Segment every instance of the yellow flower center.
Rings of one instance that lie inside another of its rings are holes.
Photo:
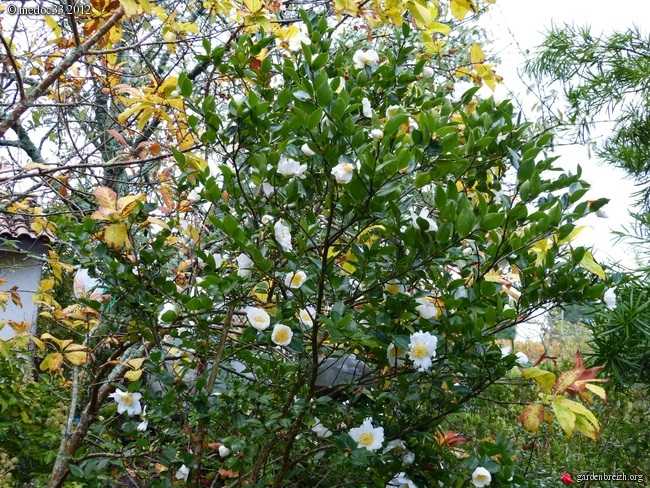
[[[291,285],[297,287],[301,285],[302,283],[302,279],[301,275],[295,274],[294,275],[291,281]]]
[[[123,404],[127,405],[128,406],[132,405],[133,401],[133,400],[132,396],[127,394],[128,395],[124,395],[121,400]]]
[[[276,342],[281,343],[281,342],[285,342],[289,340],[289,335],[288,331],[284,329],[280,329],[275,333]]]
[[[475,476],[475,481],[487,481],[488,478],[487,475],[482,474],[478,474],[476,475]]]
[[[361,434],[359,439],[359,443],[364,446],[369,446],[373,443],[374,437],[372,433],[373,432],[365,432]]]
[[[263,323],[265,323],[265,318],[262,316],[257,316],[253,318],[254,322],[262,324]]]
[[[399,290],[399,285],[397,284],[390,284],[385,287],[385,290],[389,293],[393,294],[397,294]]]
[[[413,348],[412,352],[412,356],[418,359],[424,358],[425,357],[429,355],[429,352],[427,346],[423,344],[416,344]]]

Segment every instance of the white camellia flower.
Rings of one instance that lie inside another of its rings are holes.
[[[387,355],[388,361],[391,366],[399,366],[404,364],[406,356],[406,351],[398,348],[394,343],[390,343],[387,349]]]
[[[422,297],[415,300],[421,305],[416,306],[416,310],[421,317],[428,320],[428,319],[435,318],[441,313],[440,309],[438,308],[436,299],[429,297]]]
[[[311,149],[307,143],[305,143],[301,146],[301,150],[307,157],[311,157],[315,156],[316,153]]]
[[[527,355],[520,351],[516,353],[517,359],[516,358],[516,363],[523,367],[524,366],[529,363],[529,359]]]
[[[309,45],[311,44],[311,41],[307,35],[303,33],[300,33],[290,39],[288,43],[290,51],[296,52],[302,49],[302,43]]]
[[[189,475],[189,468],[185,465],[183,464],[179,469],[176,474],[175,477],[177,480],[181,480],[185,482],[186,482]]]
[[[262,224],[265,225],[274,221],[273,217],[267,214],[265,214],[261,219]]]
[[[275,187],[271,185],[271,184],[267,182],[263,182],[262,185],[262,189],[266,197],[270,197],[275,191]]]
[[[370,66],[372,69],[376,69],[378,65],[379,57],[376,51],[370,49],[365,51],[361,50],[356,51],[353,57],[354,66],[358,69],[362,69],[366,66]]]
[[[370,133],[371,138],[378,140],[379,140],[383,139],[384,135],[383,131],[379,129],[372,129]]]
[[[117,411],[120,414],[126,412],[128,416],[140,415],[142,411],[140,400],[142,396],[140,393],[131,393],[120,390],[117,390],[108,396],[118,404]]]
[[[336,166],[332,170],[332,175],[336,178],[337,183],[342,184],[346,184],[350,182],[355,170],[354,166],[346,162],[342,161]]]
[[[217,269],[221,267],[223,263],[223,258],[221,254],[219,253],[215,253],[212,255],[215,263],[215,269]]]
[[[429,209],[422,209],[419,215],[412,214],[412,218],[413,226],[417,229],[421,229],[417,221],[418,218],[425,220],[428,224],[427,231],[437,231],[438,229],[437,223],[432,219],[428,217],[429,213]]]
[[[221,445],[218,450],[220,457],[224,458],[228,456],[231,452],[231,450],[225,446],[223,445]]]
[[[158,316],[158,322],[171,322],[177,318],[180,313],[180,309],[178,304],[170,302],[166,302],[163,307]],[[164,316],[167,320],[163,319]]]
[[[351,49],[354,45],[354,40],[350,39],[345,42],[345,47],[349,49]]]
[[[368,118],[372,118],[372,114],[373,114],[370,102],[368,98],[363,98],[362,101],[362,112],[364,116]]]
[[[281,158],[278,164],[277,172],[282,175],[288,177],[295,176],[303,180],[305,176],[304,174],[307,168],[307,164],[300,164],[299,162],[292,159],[285,158]]]
[[[389,120],[394,115],[397,110],[401,108],[400,106],[396,105],[392,105],[388,107],[386,111],[386,116]]]
[[[386,485],[386,488],[417,488],[417,485],[414,484],[412,480],[405,476],[405,473],[401,472]]]
[[[237,262],[238,266],[237,276],[244,278],[249,277],[253,268],[254,263],[246,254],[242,253],[236,257]]]
[[[615,309],[616,307],[616,294],[614,289],[608,289],[605,293],[603,299],[604,302],[609,309]]]
[[[252,307],[246,307],[244,310],[247,316],[249,323],[256,329],[260,331],[267,329],[270,325],[270,315],[264,310],[260,308]]]
[[[436,356],[437,338],[428,332],[419,331],[414,333],[410,336],[410,340],[408,352],[409,357],[413,362],[418,371],[427,371],[432,365],[432,358]]]
[[[313,327],[313,318],[316,314],[315,307],[309,306],[305,309],[301,309],[299,312],[299,319],[302,325],[308,328]]]
[[[136,429],[137,429],[137,431],[143,432],[147,430],[148,426],[148,421],[146,418],[146,406],[145,406],[141,414],[141,418],[142,420],[138,425]]]
[[[270,88],[276,89],[280,88],[284,86],[284,79],[282,75],[278,74],[271,77],[270,82],[269,84]]]
[[[427,66],[425,66],[422,71],[421,76],[424,78],[430,78],[434,76],[434,71],[431,67]]]
[[[483,467],[477,467],[472,474],[472,483],[475,487],[480,488],[487,486],[491,483],[491,475],[488,470]]]
[[[274,224],[275,238],[285,252],[291,252],[293,248],[292,246],[290,230],[286,225],[284,225],[282,220],[280,220]]]
[[[394,279],[392,279],[386,284],[384,288],[386,292],[392,294],[405,293],[405,288],[398,280]]]
[[[286,276],[284,282],[287,287],[294,289],[299,289],[305,282],[307,277],[304,272],[299,270],[295,272],[289,272]]]
[[[271,337],[272,341],[276,344],[280,346],[287,346],[291,341],[293,336],[293,332],[290,327],[282,324],[275,324]]]
[[[354,441],[358,443],[358,448],[364,448],[370,451],[375,451],[381,447],[384,441],[384,431],[383,427],[373,427],[371,418],[366,418],[360,427],[350,429],[349,434]]]
[[[406,465],[414,464],[413,463],[415,459],[415,454],[411,451],[408,450],[406,444],[401,440],[397,439],[389,442],[384,450],[384,454],[388,453],[401,454],[403,463]],[[398,477],[402,475],[403,474],[398,474]]]
[[[332,436],[332,432],[323,425],[320,420],[316,417],[313,419],[317,422],[312,426],[311,430],[319,437],[324,438],[328,438]]]

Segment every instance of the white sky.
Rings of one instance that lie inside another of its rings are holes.
[[[498,98],[512,98],[515,93],[527,109],[536,101],[534,96],[526,94],[527,88],[518,73],[524,60],[544,40],[544,34],[552,24],[560,26],[566,23],[582,26],[590,25],[592,35],[626,29],[635,25],[647,34],[650,26],[650,2],[646,0],[629,0],[620,4],[609,0],[546,0],[542,2],[529,0],[497,0],[487,15],[482,18],[481,23],[491,34],[494,43],[485,47],[486,54],[495,53],[501,60],[496,72],[504,77],[504,86],[498,88],[495,94]],[[610,239],[611,230],[620,230],[631,222],[627,212],[632,207],[635,188],[632,181],[626,178],[624,172],[607,165],[592,157],[586,148],[578,146],[559,147],[556,153],[562,155],[559,164],[568,169],[574,169],[578,163],[583,169],[583,178],[593,186],[586,196],[589,200],[603,197],[612,200],[605,208],[607,220],[590,215],[582,221],[591,227],[582,234],[579,244],[592,245],[597,249],[596,256],[599,260],[619,260],[628,265],[633,265],[632,255],[625,246],[613,244]],[[607,135],[607,127],[600,126],[591,134]]]

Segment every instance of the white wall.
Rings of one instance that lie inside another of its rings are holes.
[[[0,291],[7,292],[14,286],[18,286],[18,291],[23,307],[16,306],[10,299],[6,310],[0,309],[0,325],[5,321],[12,320],[18,322],[24,321],[36,326],[38,308],[33,302],[33,294],[37,291],[40,281],[42,266],[41,262],[27,257],[24,253],[0,251],[0,278],[7,281],[0,285]],[[14,337],[14,331],[10,326],[6,325],[0,329],[0,339],[6,340]]]

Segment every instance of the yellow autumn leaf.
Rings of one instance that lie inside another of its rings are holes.
[[[572,242],[574,240],[585,230],[586,226],[578,226],[573,229],[573,230],[568,236],[563,239],[559,241],[559,244],[564,244]],[[557,239],[557,234],[556,237]]]
[[[167,230],[170,230],[170,228],[167,223],[166,223],[160,219],[155,217],[148,217],[146,222],[150,224],[157,225]]]
[[[552,407],[558,422],[569,438],[570,438],[572,434],[575,427],[576,415],[560,400],[565,397],[556,397],[552,402]]]
[[[59,347],[59,348],[63,348],[64,343],[65,342],[53,336],[49,333],[45,333],[41,335],[41,340],[45,340],[48,339],[56,343]]]
[[[80,344],[72,343],[72,341],[71,340],[67,340],[66,339],[65,344],[62,348],[63,351],[67,353],[68,352],[82,351],[86,351],[87,347]]]
[[[536,258],[535,265],[538,266],[542,265],[545,261],[546,255],[547,250],[551,247],[551,241],[547,239],[541,240],[531,247],[528,252],[536,254]]]
[[[335,0],[335,8],[337,12],[343,12],[355,17],[357,16],[358,8],[354,0]]]
[[[253,13],[257,12],[261,10],[263,6],[263,4],[262,0],[243,0],[243,2],[246,7],[249,11]]]
[[[119,198],[116,205],[118,211],[121,213],[122,217],[128,216],[137,205],[139,201],[144,201],[144,195],[135,196],[131,194],[126,196]]]
[[[450,8],[453,15],[459,20],[463,20],[469,11],[477,12],[477,9],[472,0],[450,0]]]
[[[143,10],[146,14],[151,14],[152,10],[152,7],[149,1],[150,0],[140,0],[140,4]]]
[[[520,368],[522,374],[525,379],[533,379],[538,385],[543,390],[547,393],[550,393],[556,381],[556,375],[551,372],[535,367],[531,367],[529,368]]]
[[[117,194],[111,188],[107,187],[99,187],[94,190],[93,194],[101,207],[108,209],[115,210],[116,206]]]
[[[124,9],[126,17],[129,18],[134,16],[141,12],[141,8],[135,0],[119,0]]]
[[[588,383],[584,386],[594,394],[601,398],[601,399],[605,401],[607,400],[606,391],[602,387]]]
[[[58,352],[54,352],[46,356],[40,366],[40,370],[44,371],[48,369],[53,372],[59,371],[63,362],[63,355]]]
[[[383,13],[386,17],[390,19],[396,26],[401,26],[403,19],[403,14],[405,10],[404,4],[403,0],[385,0],[384,4]]]
[[[587,437],[592,439],[596,441],[599,439],[598,433],[598,429],[595,427],[583,417],[579,416],[576,416],[575,423],[575,428],[581,433]]]
[[[600,429],[601,425],[593,413],[582,404],[564,397],[555,397],[554,402],[560,403],[571,411],[575,414],[583,417],[587,419],[596,429]]]
[[[420,28],[428,28],[433,20],[434,16],[426,5],[421,3],[417,0],[415,0],[409,5],[409,10],[413,16],[413,17]]]
[[[41,351],[45,351],[46,347],[45,343],[43,342],[39,339],[35,337],[31,337],[31,339],[34,343]]]
[[[483,64],[476,66],[476,70],[478,75],[482,80],[490,89],[494,91],[496,87],[497,79],[496,75],[489,65]]]
[[[473,64],[481,64],[485,62],[485,56],[480,45],[474,43],[470,50],[470,62]]]
[[[44,21],[48,27],[50,27],[55,35],[56,40],[57,39],[61,37],[61,31],[60,22],[56,19],[51,16],[44,16]]]
[[[584,368],[579,369],[575,369],[563,372],[558,379],[556,384],[554,394],[559,395],[565,392],[567,388],[571,386],[582,374],[584,372]]]
[[[116,44],[122,39],[123,31],[122,25],[118,23],[118,24],[114,25],[109,31],[108,35],[110,44]]]
[[[65,353],[65,357],[68,361],[74,365],[79,366],[84,365],[87,361],[87,353],[83,351],[74,351]]]
[[[444,35],[448,35],[451,31],[451,27],[446,24],[441,23],[436,21],[432,21],[434,22],[431,22],[427,29],[429,33],[436,33],[434,32],[440,33]]]
[[[594,274],[603,280],[606,280],[606,276],[602,268],[595,260],[592,254],[587,251],[583,257],[579,264],[590,272]]]
[[[135,370],[137,370],[141,368],[143,363],[148,358],[144,357],[139,358],[129,359],[126,363]]]
[[[539,427],[543,419],[544,407],[540,404],[530,404],[525,407],[522,411],[518,418],[526,430],[534,435],[539,429]]]
[[[38,291],[40,294],[45,293],[52,289],[54,287],[55,281],[52,279],[42,279],[40,283]]]
[[[52,169],[52,166],[45,164],[35,162],[31,162],[21,168],[21,171],[25,172],[34,169],[48,170]]]
[[[143,371],[141,370],[132,370],[125,373],[124,376],[127,379],[131,382],[137,381],[142,375]]]
[[[126,223],[115,223],[106,227],[104,234],[104,241],[110,246],[117,250],[121,248],[124,244],[126,240],[127,234],[127,228]]]

